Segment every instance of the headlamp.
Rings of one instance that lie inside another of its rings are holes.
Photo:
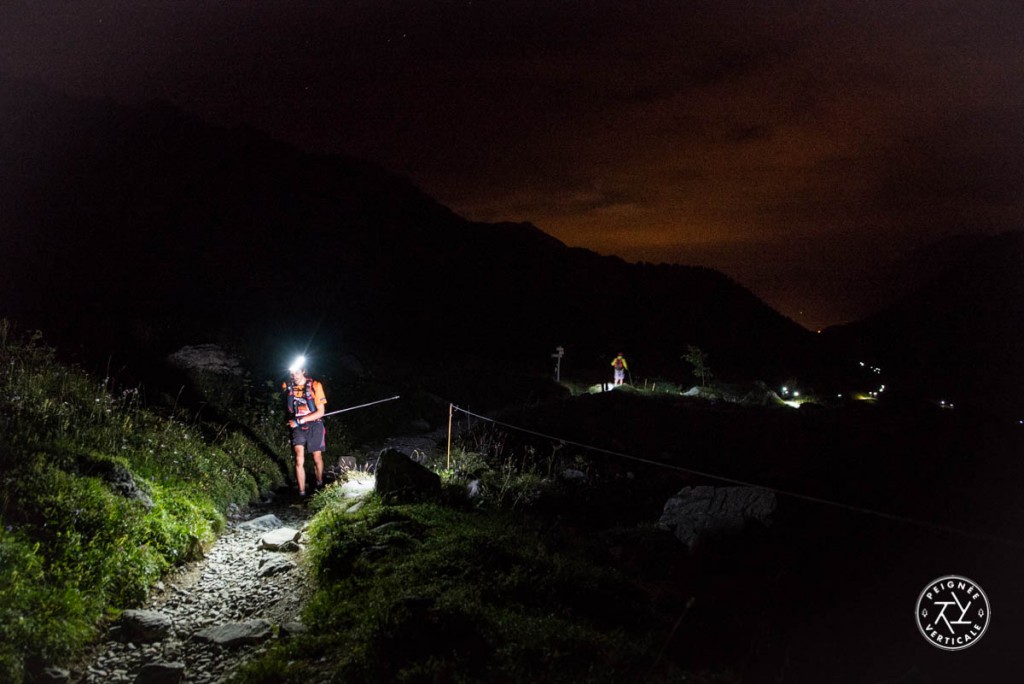
[[[298,356],[289,367],[289,372],[292,373],[305,369],[306,365],[306,358],[303,356]]]

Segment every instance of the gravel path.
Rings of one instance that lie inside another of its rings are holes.
[[[120,622],[71,680],[82,684],[164,682],[211,683],[224,681],[235,667],[265,649],[274,638],[285,638],[305,630],[300,621],[301,608],[312,590],[304,561],[304,530],[310,516],[306,502],[297,498],[255,507],[242,519],[235,518],[203,559],[163,578],[145,605],[137,611],[126,611]],[[357,499],[374,487],[372,475],[341,484],[349,498]]]

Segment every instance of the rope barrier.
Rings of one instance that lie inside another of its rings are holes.
[[[337,410],[324,414],[323,417],[325,417],[359,409],[378,404],[395,400],[401,397],[397,395],[392,397],[374,401],[356,406],[353,406]]]
[[[821,505],[831,506],[852,512],[874,516],[894,521],[958,535],[978,540],[1007,545],[1019,549],[1024,549],[1024,542],[981,533],[973,532],[904,516],[866,508],[818,497],[759,484],[662,462],[643,458],[545,434],[474,413],[451,404],[450,411],[457,411],[487,422],[524,433],[593,451],[650,465],[737,485],[762,489],[781,495]]]

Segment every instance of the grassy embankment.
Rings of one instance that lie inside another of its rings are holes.
[[[383,681],[515,682],[520,681],[577,682],[660,681],[666,674],[679,672],[658,654],[671,625],[638,585],[583,544],[569,542],[537,518],[501,508],[471,510],[450,502],[387,506],[376,499],[353,514],[344,512],[348,505],[332,500],[330,489],[316,502],[321,508],[310,529],[312,568],[319,588],[303,615],[310,633],[279,644],[235,675],[236,682]]]
[[[581,682],[678,681],[682,673],[674,657],[663,651],[688,603],[685,583],[667,582],[672,560],[661,565],[659,556],[681,556],[676,540],[648,525],[619,530],[620,541],[586,527],[586,497],[576,486],[553,479],[549,459],[540,453],[512,452],[500,443],[475,443],[472,450],[458,449],[450,471],[440,461],[432,467],[442,475],[442,494],[437,501],[391,506],[372,496],[358,511],[332,487],[317,495],[311,503],[317,511],[309,530],[309,564],[318,587],[303,616],[309,633],[277,644],[234,676],[238,684],[322,681],[387,682]],[[609,555],[609,545],[618,545],[623,537],[634,547],[642,547],[650,564],[641,577]],[[695,682],[731,681],[729,673],[700,669],[686,673]],[[478,497],[468,501],[465,486],[473,481]],[[671,591],[657,591],[649,581],[673,585]]]
[[[223,512],[230,503],[244,504],[282,482],[282,470],[250,436],[226,424],[212,425],[167,410],[160,414],[144,407],[138,388],[112,392],[109,383],[57,362],[54,353],[37,339],[17,339],[8,321],[0,321],[0,554],[0,681],[21,682],[46,665],[69,662],[95,637],[104,620],[144,600],[150,587],[167,569],[196,557],[224,526]],[[248,429],[259,424],[253,404]]]

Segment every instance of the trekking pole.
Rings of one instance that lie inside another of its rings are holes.
[[[325,413],[323,417],[327,417],[333,415],[363,408],[378,404],[395,400],[401,398],[397,394],[396,396],[367,403],[356,406],[349,407],[326,413]]]

